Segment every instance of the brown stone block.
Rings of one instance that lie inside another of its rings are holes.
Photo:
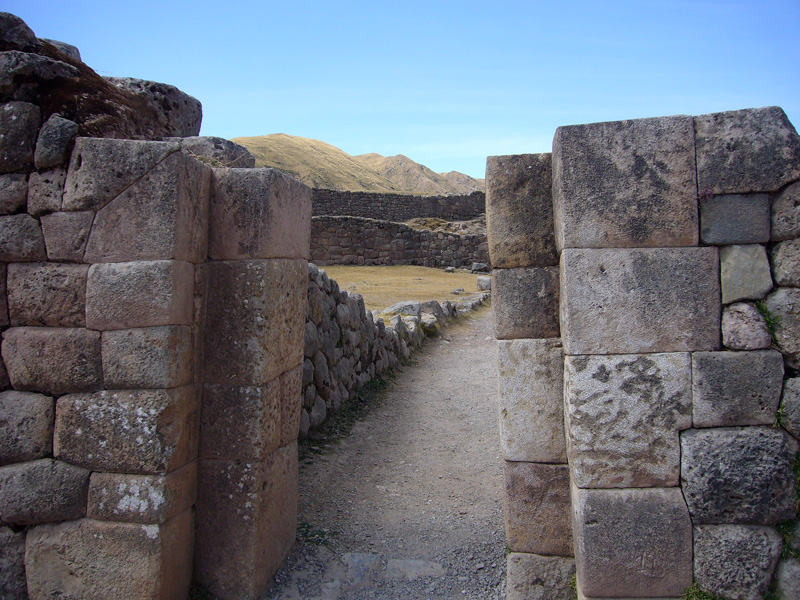
[[[101,598],[105,600],[171,600],[187,597],[191,578],[193,535],[192,510],[187,510],[162,525],[146,524],[114,523],[87,519],[54,525],[39,526],[27,532],[26,561],[28,589],[31,599],[58,597],[64,600],[84,600],[88,598]]]
[[[54,405],[53,398],[43,395],[23,392],[5,391],[0,394],[0,465],[28,461],[51,455],[54,415]]]
[[[310,259],[311,189],[295,179],[276,170],[266,169],[214,169],[209,225],[209,257],[215,260],[273,258]]]
[[[26,576],[25,571],[25,545],[26,531],[16,532],[6,527],[0,527],[0,596],[5,600],[28,600]]]
[[[0,216],[0,261],[7,262],[34,262],[46,260],[46,255],[43,236],[39,221],[26,214],[18,214],[6,216]]]
[[[187,325],[192,323],[192,311],[194,276],[194,266],[189,262],[164,260],[160,261],[143,261],[92,265],[89,271],[87,290],[87,326],[93,329],[108,330],[167,325]]]
[[[161,474],[170,472],[196,459],[199,418],[198,401],[195,386],[190,386],[164,390],[104,391],[92,394],[77,394],[64,396],[57,401],[54,440],[54,451],[56,456],[72,463],[82,465],[92,470],[138,474]]]
[[[17,327],[3,332],[2,354],[13,388],[24,391],[36,391],[52,394],[92,391],[102,389],[102,370],[99,332],[76,328]]]
[[[282,373],[301,364],[303,359],[303,344],[308,278],[306,261],[275,259],[266,260],[213,262],[208,265],[208,287],[204,344],[205,382],[252,386],[261,386],[273,380]]]
[[[572,532],[570,518],[570,496],[569,467],[565,465],[552,465],[505,461],[505,525],[507,542],[512,551],[554,556],[573,556]]]
[[[170,155],[145,174],[141,178],[97,212],[86,247],[85,260],[94,263],[139,260],[176,259],[195,263],[204,261],[206,254],[210,168],[180,152]]]
[[[507,559],[507,577],[506,600],[573,600],[575,592],[573,585],[573,580],[575,576],[575,559],[549,556],[540,556],[533,554],[510,552]]]
[[[281,390],[281,438],[280,445],[285,446],[295,442],[298,438],[302,408],[302,389],[303,367],[299,366],[294,369],[282,374],[280,378]]]
[[[89,266],[51,263],[16,263],[8,266],[8,302],[11,326],[85,327],[86,322],[86,285]]]
[[[166,475],[134,475],[110,473],[92,473],[89,486],[87,516],[98,520],[162,524],[191,507],[195,502],[197,490],[197,462],[195,461]]]
[[[102,332],[102,348],[104,381],[106,389],[157,388],[172,388],[192,383],[192,329],[188,326],[162,326],[143,328],[108,331]]]
[[[533,267],[529,268],[503,269],[493,269],[493,304],[495,324],[496,339],[543,338],[554,338],[560,336],[558,311],[559,303],[559,270],[555,267]]]
[[[53,261],[76,262],[83,262],[84,253],[86,244],[94,217],[94,212],[88,211],[79,212],[57,212],[41,216],[41,222],[48,260]]]

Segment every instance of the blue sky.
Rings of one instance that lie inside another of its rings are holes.
[[[201,100],[204,110],[202,134],[226,137],[283,133],[325,140],[351,154],[377,152],[386,155],[403,154],[440,172],[456,170],[482,178],[487,155],[549,151],[557,125],[679,114],[695,114],[780,104],[796,126],[800,126],[800,0],[681,0],[512,2],[508,1],[294,1],[80,1],[0,0],[0,9],[20,15],[39,37],[58,39],[78,46],[85,62],[103,75],[128,76],[171,83]]]

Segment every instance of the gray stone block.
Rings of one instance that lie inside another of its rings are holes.
[[[54,412],[54,403],[52,397],[31,393],[11,391],[0,392],[0,466],[13,463],[28,461],[52,455],[52,443]]]
[[[157,327],[108,331],[102,333],[102,351],[104,382],[106,389],[158,388],[170,388],[186,385],[192,382],[192,332],[189,326],[163,326]]]
[[[784,383],[781,401],[781,418],[782,426],[797,439],[800,440],[800,378],[787,379]]]
[[[25,571],[25,547],[26,531],[20,531],[16,532],[7,527],[0,527],[0,596],[6,600],[28,600],[26,576]]]
[[[83,327],[86,323],[86,285],[89,266],[48,263],[16,263],[8,266],[8,303],[11,326]]]
[[[557,338],[560,334],[558,315],[559,295],[559,273],[556,267],[529,267],[531,268],[493,269],[493,305],[496,336],[498,340],[505,339],[534,338]]]
[[[737,302],[723,308],[722,320],[722,337],[724,346],[734,350],[756,350],[769,348],[773,342],[767,327],[765,319],[752,303],[744,302]]]
[[[796,182],[791,184],[779,192],[773,199],[771,210],[771,241],[778,241],[794,239],[800,235],[800,182]]]
[[[554,556],[569,556],[573,555],[572,532],[570,517],[570,479],[568,466],[505,461],[505,526],[507,543],[512,551]]]
[[[303,367],[299,366],[282,374],[280,378],[281,394],[281,414],[280,418],[281,429],[280,446],[286,446],[298,440],[302,408],[302,389]]]
[[[550,556],[511,552],[507,557],[506,586],[506,600],[573,600],[574,592],[572,581],[575,574],[575,559]]]
[[[694,135],[691,116],[675,116],[561,127],[556,130],[553,146],[553,194],[558,248],[661,247],[689,246],[698,244],[697,194],[694,161]]]
[[[176,138],[173,140],[180,142],[183,152],[196,159],[217,168],[255,168],[255,158],[247,148],[229,140],[223,138],[211,136],[191,136],[187,137]]]
[[[34,216],[38,216],[61,210],[63,193],[66,176],[66,168],[60,167],[40,173],[34,172],[29,175],[27,208],[28,213]]]
[[[717,249],[712,247],[698,248],[628,249],[567,249],[561,256],[561,322],[565,353],[571,355],[594,354],[622,354],[652,352],[677,352],[715,349],[719,346],[720,326],[719,283]]]
[[[768,427],[735,427],[685,431],[681,435],[682,463],[681,480],[686,501],[695,524],[728,524],[773,525],[794,517],[797,497],[792,465],[799,443],[784,431]]]
[[[71,146],[78,133],[79,125],[54,113],[44,124],[39,132],[34,155],[36,169],[40,170],[55,167],[61,165],[68,159]]]
[[[44,240],[39,222],[27,214],[19,214],[0,217],[0,261],[7,262],[33,262],[46,260]]]
[[[700,352],[692,354],[692,389],[693,397],[692,412],[694,427],[710,427],[756,425],[774,425],[781,395],[784,367],[782,355],[773,349],[747,352]]]
[[[558,265],[558,259],[555,240],[552,193],[552,164],[551,153],[488,157],[486,172],[486,208],[487,230],[491,263],[494,268],[540,267]]]
[[[45,242],[48,260],[52,261],[75,262],[83,262],[85,248],[94,218],[94,212],[88,211],[80,211],[78,212],[59,212],[43,215],[40,220]]]
[[[25,172],[32,170],[34,166],[34,155],[36,140],[41,120],[41,113],[39,107],[25,102],[10,102],[0,105],[0,129],[3,133],[0,143],[0,173]]]
[[[733,244],[755,244],[770,242],[770,204],[768,194],[732,194],[706,197],[701,197],[699,204],[700,214],[700,236],[703,243],[720,245]]]
[[[669,354],[590,356],[568,356],[565,362],[565,389],[564,393],[568,442],[567,448],[575,485],[582,488],[670,487],[678,485],[680,476],[680,452],[679,431],[691,427],[691,382],[690,357],[688,353]]]
[[[566,463],[566,445],[564,429],[563,394],[563,352],[559,338],[540,340],[498,340],[498,397],[501,445],[505,460],[547,463]]]
[[[764,298],[772,288],[773,284],[770,267],[765,247],[760,245],[734,245],[722,247],[720,251],[720,268],[722,303],[727,304],[746,299],[758,300]]]
[[[701,589],[726,598],[734,598],[738,600],[762,600],[768,592],[774,571],[782,550],[782,538],[773,528],[742,525],[701,525],[694,528],[694,571],[697,584]]]
[[[692,525],[680,489],[604,490],[583,490],[573,487],[573,511],[578,587],[586,597],[636,598],[682,596],[692,582]]]
[[[774,280],[776,285],[787,287],[800,287],[800,240],[791,240],[778,243],[771,250],[770,255]]]
[[[781,107],[767,107],[701,115],[694,118],[697,165],[698,189],[702,192],[708,190],[714,194],[735,194],[757,192],[773,192],[790,182],[800,178],[800,139]]]
[[[0,215],[7,215],[16,213],[25,210],[27,199],[28,179],[26,175],[21,173],[17,174],[10,174],[0,175]]]
[[[779,562],[775,575],[775,579],[776,591],[782,600],[796,600],[800,599],[800,560],[792,558],[787,558]]]
[[[783,353],[787,366],[797,369],[800,368],[800,289],[788,288],[779,288],[767,296],[765,303],[767,310],[776,320],[774,336],[777,347]]]
[[[126,77],[106,77],[107,81],[125,90],[141,97],[158,112],[159,123],[164,129],[166,136],[186,137],[193,137],[199,134],[202,118],[202,107],[200,101],[169,84]]]
[[[34,33],[23,20],[19,17],[10,13],[4,12],[0,14],[0,39],[7,47],[19,50],[31,51],[39,46],[39,42]]]
[[[86,469],[49,458],[0,467],[0,525],[29,525],[57,521],[66,521],[80,518],[85,515],[87,494],[90,474]]]

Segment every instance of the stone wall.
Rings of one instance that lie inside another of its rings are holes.
[[[320,265],[350,264],[355,265],[387,265],[406,264],[430,267],[461,267],[468,266],[475,262],[488,263],[489,259],[488,246],[485,235],[456,234],[414,229],[404,224],[349,216],[312,216],[311,260]]]
[[[476,191],[468,195],[440,196],[418,196],[414,195],[342,191],[322,189],[313,189],[313,216],[354,216],[396,222],[403,222],[420,217],[433,217],[451,221],[473,219],[485,213],[485,196],[483,192]]]
[[[487,170],[487,215],[498,344],[501,439],[506,462],[506,529],[511,551],[508,563],[508,598],[571,598],[567,580],[576,569],[579,598],[680,598],[694,581],[700,588],[727,598],[764,598],[772,583],[788,597],[796,597],[800,561],[780,557],[785,541],[776,529],[797,531],[797,458],[800,406],[797,383],[800,275],[797,258],[800,230],[800,139],[780,108],[768,108],[689,117],[685,116],[562,127],[557,130],[552,154],[489,158]]]

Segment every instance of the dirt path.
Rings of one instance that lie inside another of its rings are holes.
[[[271,600],[452,599],[502,599],[505,564],[501,498],[502,468],[497,430],[495,345],[490,308],[447,329],[437,340],[429,340],[397,377],[384,402],[353,428],[350,436],[329,447],[310,464],[300,465],[300,539],[267,598]]]

